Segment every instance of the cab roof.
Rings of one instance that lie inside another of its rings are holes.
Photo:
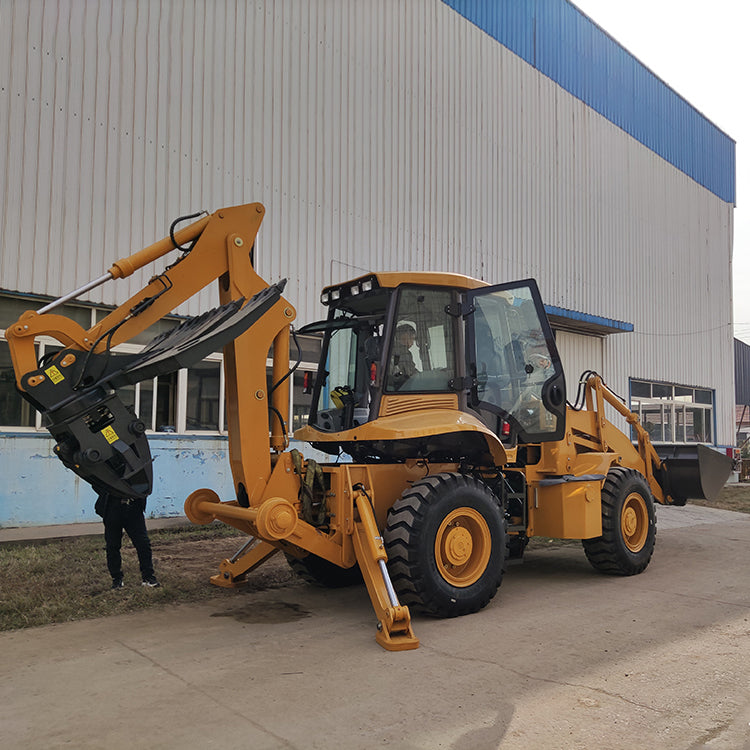
[[[390,289],[395,288],[402,284],[410,284],[432,286],[442,286],[460,289],[474,289],[490,285],[488,283],[465,275],[445,272],[376,272],[357,277],[343,282],[325,287],[323,293],[336,289],[360,285],[364,282],[375,280],[375,287]]]

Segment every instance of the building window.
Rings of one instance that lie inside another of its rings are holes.
[[[15,374],[10,356],[10,346],[4,338],[4,331],[0,331],[0,427],[41,429],[41,415],[17,392],[15,384]],[[37,359],[43,363],[46,358],[63,348],[58,343],[45,337],[41,337],[35,347]]]
[[[187,369],[120,388],[118,394],[123,403],[133,408],[150,433],[226,434],[225,385],[222,354],[216,353]],[[8,343],[4,338],[4,331],[0,328],[0,430],[42,430],[41,415],[15,390],[15,379]],[[310,408],[311,396],[305,392],[305,372],[309,372],[308,379],[310,383],[315,373],[320,352],[320,339],[313,337],[299,337],[302,361],[293,376],[290,398],[290,424],[286,426],[289,433],[306,424]],[[63,348],[59,343],[47,337],[38,337],[36,358],[40,359]],[[137,353],[142,347],[131,342],[116,347],[113,351],[120,353]],[[267,370],[270,390],[271,361],[267,360]],[[94,312],[101,317],[101,311],[85,310],[89,318]],[[296,351],[292,345],[293,358],[290,367],[296,362]],[[161,329],[174,323],[161,322]]]
[[[187,370],[186,407],[186,431],[209,431],[218,432],[223,430],[223,424],[220,424],[220,414],[223,414],[223,369],[220,361],[214,361],[204,360]]]
[[[652,441],[656,443],[713,443],[713,422],[714,392],[710,389],[692,387],[631,379],[631,408],[639,417],[641,425],[647,430]]]
[[[140,382],[125,389],[119,389],[118,394],[125,403],[132,406],[140,418],[146,425],[147,431],[172,433],[180,431],[177,420],[178,378],[179,373],[175,372],[152,379]]]
[[[36,427],[36,412],[26,400],[20,397],[16,390],[15,381],[15,375],[10,357],[9,344],[3,340],[0,344],[0,425],[11,427]]]

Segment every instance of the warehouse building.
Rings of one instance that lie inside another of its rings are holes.
[[[580,372],[595,369],[638,412],[655,442],[701,442],[724,449],[735,444],[731,270],[736,144],[567,0],[510,3],[475,0],[371,0],[367,3],[274,1],[29,3],[13,0],[4,7],[0,38],[0,265],[0,527],[93,521],[93,491],[60,465],[38,415],[17,396],[4,330],[26,309],[35,309],[101,275],[118,259],[166,235],[173,218],[198,211],[260,200],[267,210],[255,254],[259,274],[271,282],[288,276],[287,298],[297,306],[297,326],[324,317],[320,289],[370,270],[436,270],[467,274],[494,283],[534,276],[540,286],[562,355],[572,401]],[[227,459],[220,352],[195,367],[139,384],[123,395],[146,421],[155,458],[155,487],[148,506],[153,515],[179,515],[185,495],[203,485],[233,498]],[[127,280],[105,284],[65,306],[65,313],[88,328],[144,285],[155,269],[146,269]],[[318,341],[306,338],[292,396],[294,429],[303,424],[308,406],[301,379],[316,364]],[[217,304],[217,293],[209,287],[175,312],[192,316]],[[60,344],[42,338],[39,357]],[[147,336],[121,348],[136,352]]]

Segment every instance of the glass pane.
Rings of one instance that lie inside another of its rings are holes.
[[[329,375],[328,382],[330,390],[334,390],[348,387],[356,391],[356,332],[352,329],[344,329],[333,333],[329,348]],[[330,401],[327,406],[331,406]]]
[[[346,311],[337,311],[337,315],[333,320],[320,323],[327,326],[324,361],[320,367],[320,375],[314,386],[317,399],[314,409],[316,413],[315,426],[326,431],[341,431],[369,421],[370,405],[373,390],[371,386],[377,378],[383,347],[383,318],[378,314],[358,318],[350,316]]]
[[[300,347],[301,357],[301,361],[306,362],[318,362],[320,357],[322,338],[311,336],[299,336],[298,334],[297,339]],[[293,363],[295,361],[298,353],[293,340],[290,346],[290,357]]]
[[[156,430],[163,432],[176,432],[176,416],[177,372],[167,375],[158,377],[157,382],[156,407]]]
[[[130,384],[117,389],[117,394],[123,404],[134,409],[135,405],[135,400],[136,384]]]
[[[64,305],[61,310],[54,310],[53,313],[60,314],[76,322],[85,330],[91,329],[91,320],[92,308],[88,307],[83,307],[72,305]]]
[[[208,362],[204,361],[195,365],[188,370],[187,381],[186,425],[187,430],[203,430],[218,431],[220,374],[221,364],[217,362]]]
[[[696,403],[712,405],[713,403],[713,396],[712,391],[708,390],[703,390],[695,389],[695,401]]]
[[[10,356],[8,343],[0,340],[0,425],[7,426],[15,426],[34,427],[36,411],[17,393],[15,385],[15,375]]]
[[[658,383],[652,383],[652,394],[653,398],[673,399],[673,389],[671,385],[660,384]]]
[[[665,404],[662,411],[663,417],[663,439],[667,442],[673,442],[674,429],[674,415],[672,405]]]
[[[445,392],[450,390],[449,383],[455,376],[454,320],[446,312],[446,308],[452,301],[452,293],[447,290],[407,289],[400,294],[393,338],[389,348],[388,369],[386,376],[387,390],[403,392]]]
[[[18,320],[23,313],[29,310],[35,310],[41,307],[46,303],[40,301],[27,299],[21,299],[9,297],[0,297],[0,329],[6,329]]]
[[[153,404],[154,380],[148,380],[140,383],[139,405],[138,416],[146,423],[147,429],[154,430]]]
[[[675,386],[675,400],[686,402],[693,402],[693,389],[679,386]]]
[[[649,383],[633,380],[635,381],[631,381],[631,392],[632,396],[643,397],[647,398],[651,397],[651,384]]]
[[[686,407],[686,441],[693,442],[711,442],[711,410],[694,407]]]
[[[558,417],[546,409],[542,400],[542,388],[547,381],[556,375],[556,370],[529,287],[520,288],[494,292],[476,297],[474,318],[476,375],[480,402],[496,407],[515,418],[525,431],[534,433],[555,431]]]
[[[661,406],[642,405],[642,423],[652,441],[664,442],[662,426],[662,411]]]
[[[676,431],[675,438],[676,442],[686,442],[685,433],[685,409],[681,404],[675,407],[675,418],[676,422],[675,427]]]

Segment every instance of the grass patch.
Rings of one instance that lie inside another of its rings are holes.
[[[162,586],[154,589],[142,586],[136,553],[128,539],[124,537],[122,554],[126,588],[113,591],[107,569],[103,536],[77,537],[23,545],[9,544],[0,546],[0,631],[131,612],[158,605],[206,600],[223,592],[209,583],[209,576],[217,571],[218,563],[233,552],[246,537],[230,527],[218,525],[206,527],[188,527],[150,532],[156,572]]]
[[[687,501],[691,504],[728,510],[745,513],[750,513],[750,484],[727,484],[722,490],[716,501],[694,500]]]

